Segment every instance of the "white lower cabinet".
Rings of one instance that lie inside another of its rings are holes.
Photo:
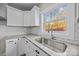
[[[32,54],[33,52],[34,56],[48,56],[48,54],[43,51],[39,48],[33,44],[31,44]]]
[[[18,47],[17,45],[18,52],[18,56],[20,56],[24,54],[25,53],[24,48],[24,42],[23,38],[18,38]]]
[[[6,56],[20,56],[24,54],[25,53],[24,48],[24,40],[21,38],[15,38],[17,39],[12,39],[6,40]]]
[[[26,56],[48,56],[48,54],[43,51],[39,48],[29,41],[30,40],[25,39],[25,50]]]
[[[33,56],[34,54],[32,50],[31,43],[32,42],[29,42],[26,38],[25,40],[25,48],[24,46],[25,50],[26,56]]]
[[[35,45],[27,39],[25,38],[15,38],[17,39],[12,39],[6,40],[6,56],[20,56],[24,55],[29,56],[47,56],[49,55]]]
[[[9,39],[11,40],[6,40],[6,56],[17,56],[17,39]]]

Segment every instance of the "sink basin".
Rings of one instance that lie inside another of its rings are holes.
[[[43,45],[56,52],[61,53],[65,52],[65,51],[67,47],[67,45],[65,44],[52,39],[39,38],[35,40],[37,41],[37,42]]]

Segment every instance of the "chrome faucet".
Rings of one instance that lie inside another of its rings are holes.
[[[53,30],[51,30],[51,39],[55,39],[55,36],[53,34]]]
[[[56,38],[53,34],[53,30],[49,30],[48,33],[50,32],[51,36],[51,39],[55,39]]]
[[[48,33],[52,34],[51,35],[51,39],[54,39],[54,41],[56,37],[53,35],[53,31],[55,30],[50,30],[48,27]]]

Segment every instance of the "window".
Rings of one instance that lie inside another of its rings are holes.
[[[67,16],[67,11],[65,10],[67,6],[67,4],[59,4],[61,5],[57,5],[59,6],[54,9],[55,10],[51,9],[53,10],[49,12],[43,14],[44,18],[43,23],[43,31],[46,31],[47,32],[51,30],[52,32],[52,30],[55,31],[65,31],[67,26],[67,20],[66,22]]]

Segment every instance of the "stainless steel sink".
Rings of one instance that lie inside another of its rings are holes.
[[[35,40],[37,41],[37,42],[47,47],[56,52],[61,53],[65,52],[65,51],[67,47],[67,45],[65,44],[52,39],[39,38]]]

